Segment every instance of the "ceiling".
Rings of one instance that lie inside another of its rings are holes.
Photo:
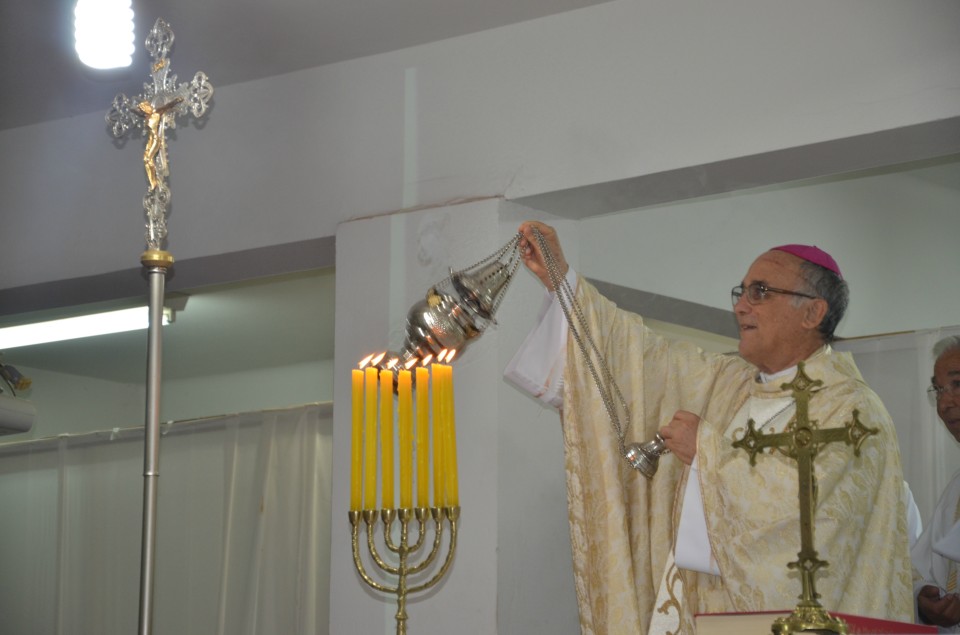
[[[0,130],[100,111],[106,113],[116,93],[137,94],[149,77],[149,59],[142,43],[157,17],[168,21],[176,37],[170,65],[183,82],[200,70],[208,75],[215,88],[446,39],[596,4],[606,0],[278,0],[267,2],[248,0],[133,0],[137,49],[130,69],[99,74],[81,66],[73,49],[73,0],[1,0],[0,5],[0,84],[4,97],[0,102]]]

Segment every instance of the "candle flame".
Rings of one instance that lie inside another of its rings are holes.
[[[362,360],[359,364],[359,368],[363,369],[363,368],[369,364],[371,360],[374,356],[374,354],[370,354]]]
[[[437,355],[437,362],[440,363],[450,364],[456,354],[456,349],[444,349]]]
[[[429,354],[421,360],[421,365],[426,366],[432,361],[432,354]]]
[[[417,358],[412,358],[404,364],[404,369],[409,370],[416,365],[419,361]]]
[[[385,357],[387,351],[383,351],[385,352],[380,353],[374,357],[373,358],[370,363],[373,365],[378,365],[383,358]]]
[[[392,369],[398,364],[399,360],[398,358],[392,358],[386,365],[386,369],[390,370],[391,369]]]

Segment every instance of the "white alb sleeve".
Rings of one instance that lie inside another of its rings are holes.
[[[504,376],[510,381],[545,404],[560,409],[563,403],[563,372],[565,364],[568,329],[567,322],[555,293],[546,293],[540,310],[537,324],[531,331],[505,369]],[[577,285],[577,275],[570,267],[566,277],[567,282],[575,292]]]

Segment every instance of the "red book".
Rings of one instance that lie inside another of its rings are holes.
[[[696,614],[695,621],[697,635],[770,635],[772,626],[776,619],[791,615],[791,611],[772,611],[741,613],[724,613]],[[924,633],[937,633],[937,628],[933,626],[868,617],[835,612],[830,612],[831,616],[843,619],[847,624],[849,635],[908,635]]]

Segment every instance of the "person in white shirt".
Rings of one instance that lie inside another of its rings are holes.
[[[960,471],[958,471],[945,489],[925,530],[911,551],[911,559],[919,577],[914,584],[918,616],[921,622],[937,625],[941,633],[960,633],[960,597],[958,593],[957,578],[960,565]],[[938,415],[947,429],[956,440],[960,441],[960,335],[940,340],[934,347],[935,364],[930,391],[935,397]]]

